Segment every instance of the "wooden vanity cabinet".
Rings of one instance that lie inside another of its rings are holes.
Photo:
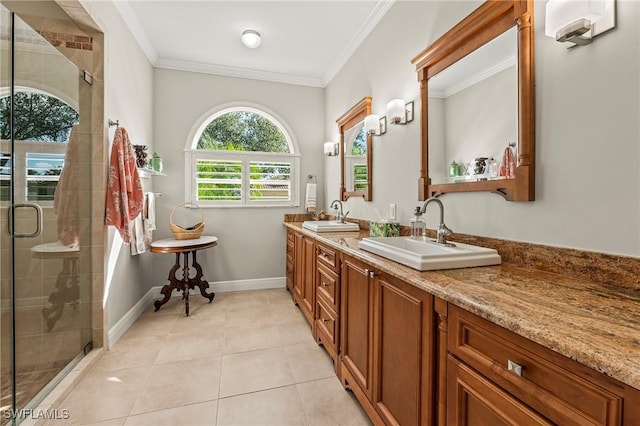
[[[294,233],[294,271],[293,296],[294,302],[298,305],[308,322],[313,326],[315,314],[315,239],[304,236],[300,233]]]
[[[286,289],[290,292],[292,299],[294,296],[294,290],[295,270],[294,266],[295,258],[295,234],[292,230],[287,230],[286,241]]]
[[[592,425],[638,425],[638,391],[471,313],[449,304],[447,346],[449,353],[447,361],[447,425],[502,424],[552,424],[581,426]]]
[[[433,311],[433,296],[398,279],[378,272],[365,263],[345,255],[342,260],[341,301],[341,375],[344,386],[352,390],[374,423],[409,425],[433,425],[434,380]]]
[[[317,242],[316,249],[316,271],[315,276],[316,290],[316,309],[314,333],[314,337],[318,343],[322,344],[329,354],[334,364],[336,375],[340,376],[339,371],[339,340],[340,318],[339,314],[340,298],[340,261],[339,254],[331,248],[321,243]]]

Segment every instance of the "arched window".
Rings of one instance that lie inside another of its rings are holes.
[[[47,207],[52,202],[63,165],[66,148],[72,126],[78,124],[79,114],[75,109],[60,99],[45,92],[36,89],[17,87],[13,99],[14,104],[13,129],[16,169],[15,177],[17,181],[24,181],[25,185],[17,185],[16,199],[24,201],[35,201]],[[8,201],[10,192],[11,160],[9,142],[10,138],[11,97],[0,95],[0,201]]]
[[[207,118],[195,134],[187,151],[189,161],[188,174],[188,200],[203,206],[297,206],[299,202],[298,190],[299,174],[299,156],[289,133],[281,122],[262,110],[249,107],[234,107],[224,109]]]

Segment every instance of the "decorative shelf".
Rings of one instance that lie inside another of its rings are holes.
[[[167,176],[166,174],[159,172],[157,172],[151,169],[147,168],[138,168],[138,171],[141,178],[148,178],[152,176]]]

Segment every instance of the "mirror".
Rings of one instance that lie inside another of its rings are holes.
[[[372,136],[367,134],[364,128],[364,118],[371,113],[371,97],[366,97],[337,119],[340,136],[341,177],[340,198],[344,201],[351,197],[363,197],[367,202],[372,200]]]
[[[533,4],[531,0],[522,1],[516,0],[502,1],[488,0],[411,61],[416,67],[421,87],[422,116],[421,143],[421,166],[419,182],[420,200],[450,192],[489,191],[497,193],[512,201],[530,201],[534,199],[534,142],[533,37]]]

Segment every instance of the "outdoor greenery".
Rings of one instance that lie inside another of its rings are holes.
[[[275,124],[263,116],[249,111],[236,111],[221,115],[212,121],[204,130],[196,147],[201,150],[290,153],[290,149],[285,136]],[[243,162],[238,160],[218,160],[198,159],[196,165],[197,199],[203,201],[242,201],[242,190]],[[248,161],[249,183],[249,197],[252,201],[289,199],[291,165],[287,162]]]
[[[49,142],[67,142],[72,125],[78,124],[79,115],[73,108],[57,98],[33,92],[17,92],[14,96],[14,140],[23,140]],[[10,139],[11,97],[0,98],[0,138],[5,139]]]
[[[359,156],[366,155],[367,147],[367,135],[363,126],[356,136],[353,142],[352,149],[350,154]]]
[[[362,191],[366,190],[367,186],[367,166],[363,164],[356,164],[353,169],[354,175],[354,191]]]
[[[197,149],[236,151],[271,152],[289,153],[289,146],[283,133],[268,119],[261,115],[247,111],[237,111],[224,114],[213,120],[204,130],[197,145]]]

